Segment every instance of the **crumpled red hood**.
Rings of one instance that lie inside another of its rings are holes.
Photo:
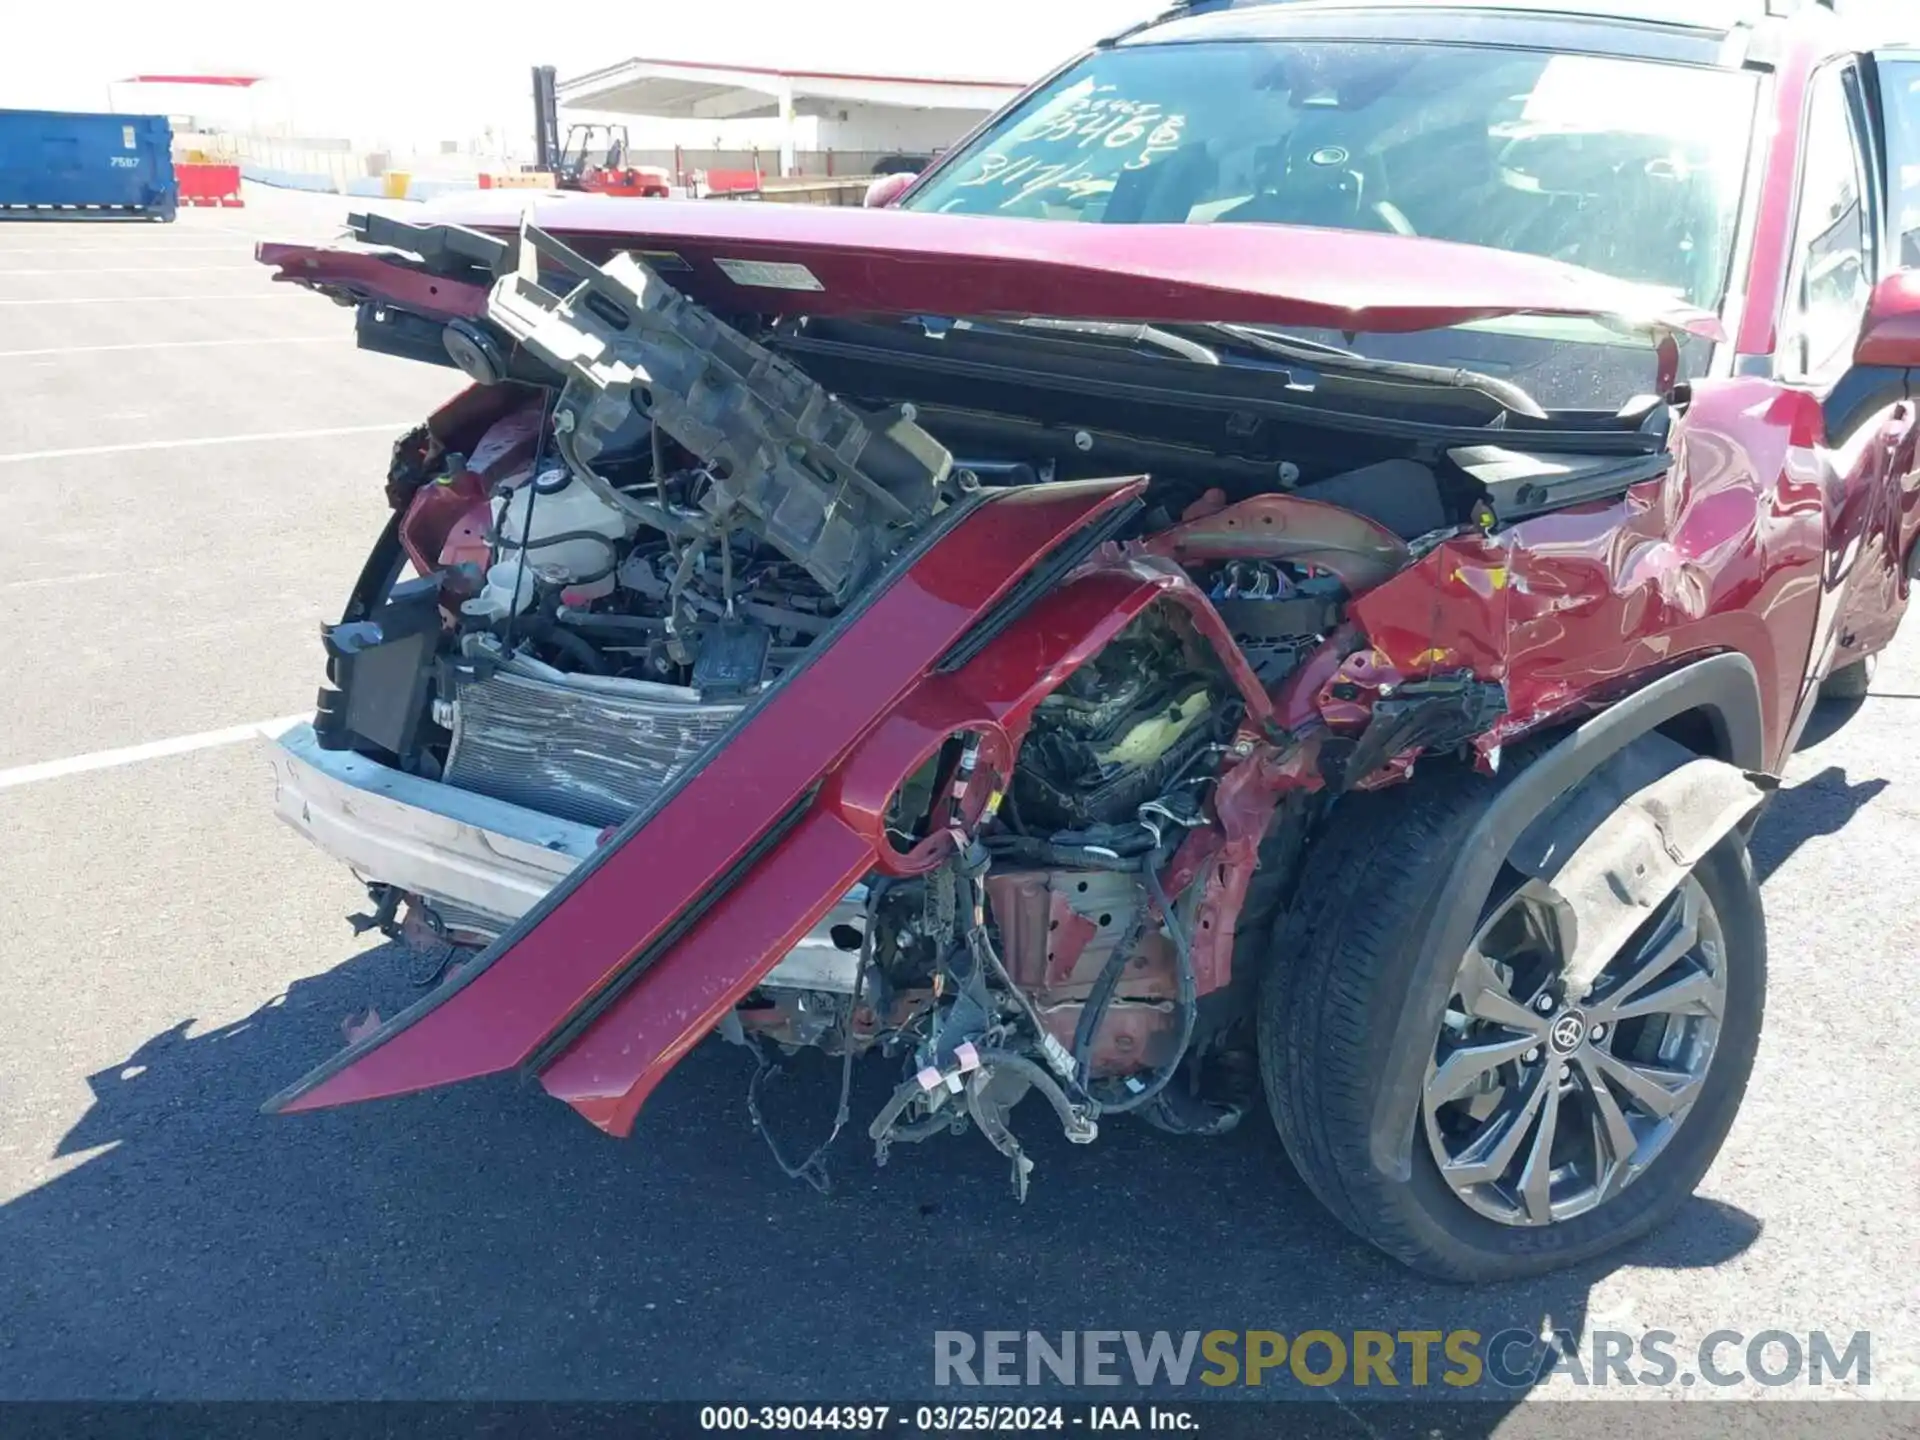
[[[516,230],[524,216],[596,261],[622,249],[639,252],[675,287],[716,308],[800,314],[872,313],[1083,318],[1151,322],[1218,321],[1381,332],[1420,330],[1515,314],[1589,316],[1639,329],[1724,338],[1716,318],[1663,292],[1551,260],[1430,239],[1273,225],[1102,225],[747,202],[636,200],[590,195],[540,196],[499,190],[449,198],[407,213],[405,219],[499,232]],[[258,255],[290,279],[325,279],[325,256],[354,253],[269,244]]]

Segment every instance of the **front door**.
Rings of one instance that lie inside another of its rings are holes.
[[[1803,711],[1820,679],[1882,648],[1892,636],[1905,605],[1902,474],[1913,469],[1914,410],[1901,377],[1860,371],[1853,360],[1871,290],[1881,274],[1892,271],[1883,221],[1881,147],[1865,74],[1852,60],[1838,60],[1818,69],[1809,84],[1788,283],[1775,358],[1776,378],[1819,397],[1828,421],[1822,458],[1826,559]]]

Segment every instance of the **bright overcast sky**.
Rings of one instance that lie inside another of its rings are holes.
[[[1160,0],[619,0],[512,0],[434,0],[332,0],[293,6],[262,0],[70,0],[69,4],[15,0],[0,53],[0,105],[97,110],[109,104],[109,82],[138,72],[249,71],[274,77],[250,102],[255,119],[289,119],[305,134],[402,141],[472,137],[490,124],[512,134],[530,126],[529,66],[554,63],[563,77],[636,55],[751,64],[1026,80],[1103,33],[1164,8]],[[248,114],[237,97],[116,85],[110,95],[117,108],[202,113],[244,122]],[[1920,14],[1920,0],[1843,0],[1849,8]]]
[[[637,55],[766,65],[1028,80],[1097,36],[1166,7],[1157,0],[712,0],[681,4],[664,0],[423,3],[419,0],[331,0],[292,7],[263,0],[91,0],[87,3],[19,4],[0,49],[0,104],[17,108],[105,109],[109,82],[137,73],[252,72],[274,77],[254,101],[262,118],[289,116],[307,134],[404,139],[465,138],[488,124],[530,127],[529,68],[553,63],[563,77]],[[237,97],[117,85],[111,94],[117,108],[206,113],[235,113]]]

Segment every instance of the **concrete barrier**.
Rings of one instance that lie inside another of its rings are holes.
[[[478,178],[433,178],[391,171],[382,176],[346,178],[343,184],[327,174],[282,170],[244,162],[240,168],[245,179],[274,187],[322,193],[333,193],[366,198],[400,199],[418,201],[453,193],[470,192],[480,188]]]
[[[500,189],[524,189],[551,190],[555,188],[555,176],[549,171],[516,171],[512,172],[483,172],[477,178],[478,188],[483,190]]]
[[[404,197],[389,197],[413,200],[429,200],[442,195],[474,191],[479,189],[477,179],[442,179],[414,176],[410,178]]]
[[[258,165],[251,162],[243,162],[240,168],[243,179],[274,187],[321,193],[338,193],[338,188],[332,176],[317,173],[282,170]]]

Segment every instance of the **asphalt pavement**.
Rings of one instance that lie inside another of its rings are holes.
[[[364,900],[352,878],[273,820],[264,740],[225,733],[306,711],[321,669],[316,626],[334,616],[385,513],[381,487],[389,443],[459,383],[453,372],[356,352],[348,313],[282,285],[249,258],[254,239],[325,235],[345,203],[255,191],[246,210],[183,212],[175,225],[0,225],[0,1000],[10,1023],[0,1047],[0,1398],[885,1398],[929,1392],[934,1330],[1539,1330],[1872,1332],[1871,1380],[1784,1392],[1920,1399],[1920,984],[1920,745],[1920,632],[1908,627],[1863,705],[1821,712],[1755,842],[1772,935],[1767,1031],[1744,1111],[1721,1158],[1675,1224],[1607,1262],[1527,1284],[1466,1291],[1421,1280],[1347,1236],[1295,1179],[1264,1116],[1224,1140],[1183,1142],[1122,1122],[1082,1150],[1021,1115],[1037,1168],[1027,1204],[1013,1202],[1004,1163],[977,1137],[901,1150],[876,1172],[862,1135],[890,1077],[863,1066],[828,1196],[783,1179],[747,1120],[743,1053],[715,1043],[694,1053],[652,1100],[631,1142],[610,1141],[535,1089],[499,1081],[310,1117],[264,1118],[258,1103],[339,1045],[344,1017],[413,995],[403,954],[353,938],[342,918]],[[802,1060],[774,1089],[772,1115],[799,1146],[831,1121],[834,1070]],[[1751,1379],[1716,1395],[1776,1394]]]

